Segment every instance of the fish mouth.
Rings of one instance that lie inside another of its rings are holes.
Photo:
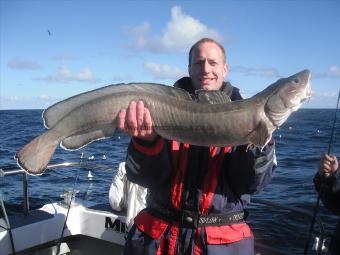
[[[311,87],[311,83],[310,79],[309,79],[304,91],[301,94],[300,103],[305,102],[303,101],[309,100],[312,96],[314,92],[313,92]]]
[[[305,94],[306,98],[302,100],[307,100],[305,99],[312,97],[313,93],[311,86],[311,82],[312,76],[311,72],[309,70],[305,70],[302,72],[306,72],[306,82],[307,86],[306,84]]]
[[[312,97],[313,93],[311,86],[311,81],[312,75],[310,71],[306,69],[295,75],[295,77],[300,77],[301,80],[299,81],[301,85],[299,85],[297,89],[300,90],[300,93],[296,93],[296,96],[294,97],[300,97],[300,100],[296,100],[300,102],[296,107],[299,107],[301,103],[308,99]],[[293,108],[295,108],[294,106]]]
[[[312,97],[312,96],[314,92],[313,92],[311,87],[311,83],[309,80],[309,84],[307,86],[307,90],[306,95],[308,98]]]
[[[302,103],[308,100],[309,101],[311,97],[312,97],[314,92],[312,91],[311,82],[312,76],[310,72],[308,76],[308,77],[306,89],[305,94],[305,98],[302,98],[301,103]]]

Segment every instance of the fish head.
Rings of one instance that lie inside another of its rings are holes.
[[[274,91],[269,97],[265,106],[265,110],[268,117],[272,122],[274,126],[279,127],[284,123],[291,113],[299,109],[302,104],[306,99],[310,98],[312,94],[311,85],[311,72],[308,70],[304,70],[287,78],[280,79],[274,84],[273,84],[276,89]]]

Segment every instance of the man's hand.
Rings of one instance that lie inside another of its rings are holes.
[[[118,115],[118,122],[117,127],[123,131],[130,134],[131,136],[139,138],[144,140],[151,141],[155,140],[157,134],[153,130],[152,125],[152,121],[150,113],[148,109],[144,105],[143,101],[140,100],[136,103],[135,101],[131,101],[127,109],[121,109]]]
[[[338,166],[338,161],[336,157],[337,156],[324,154],[322,158],[321,159],[319,166],[319,173],[325,175],[325,177],[328,177],[333,173],[338,170],[339,164]]]

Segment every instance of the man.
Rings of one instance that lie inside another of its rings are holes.
[[[128,179],[148,188],[147,203],[146,209],[140,212],[134,220],[134,225],[129,233],[125,247],[125,254],[238,254],[243,255],[254,254],[254,241],[252,233],[245,221],[244,208],[249,202],[249,194],[259,192],[271,179],[276,166],[274,145],[272,141],[262,150],[249,145],[233,147],[202,147],[170,141],[158,136],[152,129],[152,121],[149,110],[144,105],[142,101],[130,103],[129,107],[120,111],[119,116],[118,127],[132,135],[127,157],[126,166]],[[190,77],[185,77],[177,81],[175,86],[186,90],[192,94],[193,100],[197,100],[195,90],[222,90],[233,100],[242,99],[238,89],[223,81],[228,72],[224,48],[217,42],[208,38],[203,38],[193,45],[189,53],[189,64],[188,68]]]
[[[338,215],[340,215],[340,168],[336,156],[324,154],[321,159],[319,166],[319,169],[314,179],[315,186],[317,191],[320,192],[320,197],[325,206],[333,212]],[[329,247],[329,254],[334,255],[340,254],[340,223],[338,223],[335,231],[332,237]]]

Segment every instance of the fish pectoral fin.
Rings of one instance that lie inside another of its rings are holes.
[[[259,123],[249,136],[249,142],[255,145],[255,146],[263,148],[270,140],[272,136],[272,132],[269,130],[265,121],[260,121]]]
[[[76,150],[96,140],[107,138],[112,136],[115,131],[115,127],[112,123],[104,125],[98,126],[94,129],[87,130],[77,133],[62,140],[61,145],[64,149],[71,150]]]

